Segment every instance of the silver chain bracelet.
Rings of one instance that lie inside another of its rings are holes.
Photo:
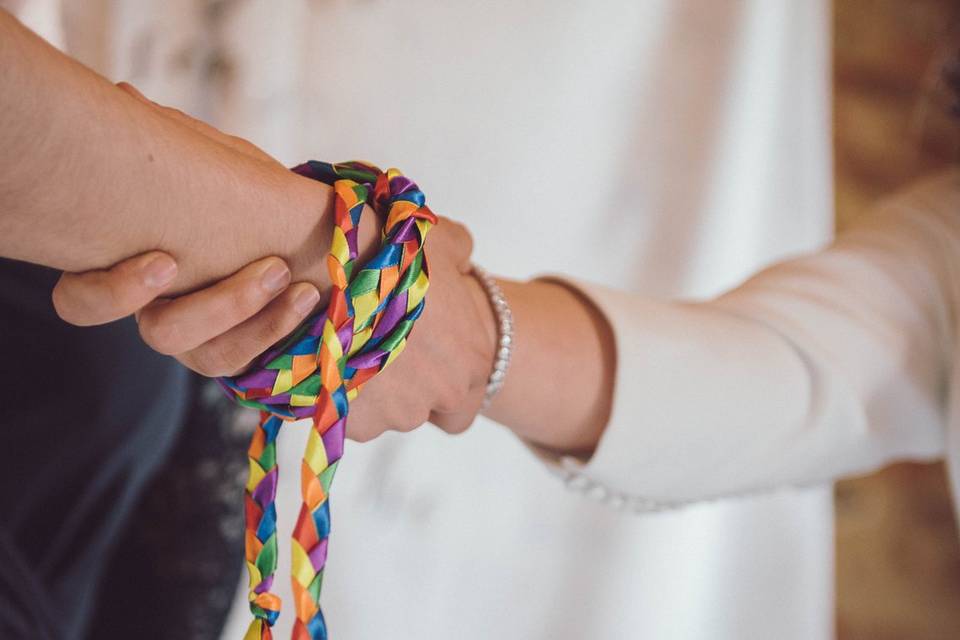
[[[497,319],[498,329],[498,336],[497,349],[491,373],[487,383],[484,399],[480,411],[487,409],[494,397],[502,388],[513,350],[513,315],[502,290],[493,277],[477,265],[473,265],[473,273],[481,284],[489,299]]]

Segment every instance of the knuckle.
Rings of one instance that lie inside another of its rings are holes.
[[[351,439],[359,443],[365,443],[370,441],[374,438],[374,434],[369,431],[362,428],[354,428],[352,429],[348,429],[350,439]]]
[[[260,310],[263,306],[265,302],[262,292],[264,290],[260,287],[243,286],[245,287],[238,287],[229,294],[226,298],[226,312],[231,317],[241,319],[245,319]]]
[[[416,404],[409,402],[403,403],[394,403],[387,415],[388,424],[392,425],[391,430],[402,432],[408,432],[419,426],[426,420],[420,420],[421,416],[429,415],[429,412],[425,410]]]
[[[175,355],[181,351],[179,347],[179,331],[175,324],[163,322],[162,317],[154,313],[145,312],[140,315],[138,322],[139,333],[144,342],[156,351],[166,355]]]
[[[269,346],[278,340],[285,337],[297,328],[304,318],[303,314],[297,310],[295,298],[289,297],[280,309],[275,312],[265,313],[266,317],[264,321],[265,325],[263,332],[265,339],[263,347]]]
[[[448,428],[447,432],[453,435],[461,435],[469,430],[473,422],[473,419],[464,419],[459,421],[452,425]]]
[[[460,255],[467,256],[471,255],[473,250],[473,237],[469,230],[463,225],[457,222],[448,219],[444,221],[449,224],[449,229],[455,247]]]
[[[203,374],[209,377],[229,376],[244,368],[247,362],[245,355],[236,345],[228,342],[205,345],[195,350],[197,361],[203,365]]]
[[[134,296],[119,282],[107,280],[104,287],[102,288],[103,298],[102,302],[111,315],[115,316],[119,316],[134,312],[134,305],[133,300]]]
[[[220,373],[219,365],[213,358],[206,354],[198,354],[191,357],[191,363],[190,368],[204,376],[209,377],[217,377]]]
[[[472,420],[460,419],[447,424],[449,425],[445,428],[446,432],[452,435],[461,435],[467,431],[472,424]]]
[[[465,414],[453,414],[435,415],[431,417],[434,424],[445,432],[452,435],[460,435],[469,429],[473,421],[473,417]]]
[[[446,380],[438,387],[436,399],[436,409],[441,412],[450,413],[460,410],[469,394],[470,388],[468,382],[458,380],[454,382]]]
[[[107,308],[113,317],[119,317],[130,314],[154,299],[157,293],[147,290],[137,274],[135,259],[125,262],[102,274],[98,281],[92,281],[88,288],[90,297],[96,295],[96,304]]]
[[[189,369],[203,376],[210,377],[206,372],[205,365],[204,363],[196,359],[195,354],[189,352],[188,352],[174,356],[176,360]]]
[[[285,336],[288,332],[287,328],[289,320],[287,316],[271,316],[265,319],[265,324],[259,342],[259,346],[264,350]]]
[[[217,377],[217,373],[212,367],[213,365],[202,357],[197,357],[193,355],[189,357],[179,357],[180,361],[192,370],[201,375],[207,377]]]
[[[453,393],[445,393],[437,398],[435,409],[440,412],[447,413],[454,411],[457,406],[459,398],[455,397]]]
[[[408,422],[405,431],[408,432],[418,428],[429,421],[431,413],[428,407],[423,406],[418,408],[411,416],[412,419]]]

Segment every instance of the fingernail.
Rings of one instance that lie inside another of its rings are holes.
[[[143,279],[146,285],[151,288],[161,288],[166,286],[172,282],[176,275],[177,271],[177,264],[172,258],[166,255],[158,255],[145,265],[142,269]]]
[[[297,295],[294,301],[294,306],[297,312],[302,316],[308,315],[316,306],[320,299],[320,294],[315,288],[309,287]]]
[[[272,293],[278,292],[284,289],[289,282],[290,276],[289,270],[285,264],[274,262],[266,269],[261,278],[261,283],[265,290]]]

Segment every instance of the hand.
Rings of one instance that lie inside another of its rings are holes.
[[[157,299],[177,277],[177,264],[168,254],[156,251],[131,258],[105,270],[63,275],[53,291],[53,305],[62,319],[78,326],[102,324],[136,313],[142,336],[148,344],[159,352],[175,356],[187,366],[205,375],[228,375],[242,370],[258,354],[293,330],[313,309],[320,300],[318,289],[309,283],[299,283],[289,286],[291,272],[280,258],[271,257],[252,263],[232,276],[206,289],[171,300]],[[177,110],[151,102],[131,85],[121,82],[118,87],[175,121],[234,150],[265,163],[280,165],[273,158],[248,141],[226,134]]]
[[[176,262],[163,252],[152,252],[129,259],[107,270],[63,275],[54,292],[54,304],[62,319],[77,325],[101,324],[135,313],[145,342],[158,351],[173,356],[193,370],[208,376],[233,375],[243,370],[258,355],[291,332],[317,305],[321,297],[315,286],[301,282],[288,287],[290,274],[282,260],[274,257],[255,262],[209,288],[171,300],[158,298],[176,275]],[[472,241],[465,227],[445,219],[430,234],[428,249],[431,272],[431,286],[425,311],[411,335],[403,356],[367,384],[351,407],[349,437],[366,441],[389,429],[408,431],[428,420],[454,434],[469,427],[481,403],[494,352],[496,336],[495,321],[484,291],[469,272]],[[246,140],[225,134],[174,109],[151,103],[131,86],[121,82],[119,87],[180,123],[227,146],[268,163],[276,161]],[[404,382],[418,380],[413,388]]]
[[[396,361],[368,382],[351,405],[348,421],[348,437],[358,441],[368,441],[388,430],[409,431],[428,421],[450,433],[460,433],[471,425],[480,408],[493,362],[497,339],[496,320],[486,294],[471,270],[472,240],[466,228],[448,219],[441,219],[427,239],[426,248],[430,271],[430,285],[423,314],[412,329],[406,348]]]
[[[290,273],[278,258],[265,258],[212,287],[174,299],[150,301],[162,290],[162,277],[171,280],[176,264],[165,254],[155,252],[131,259],[107,271],[82,274],[66,274],[59,284],[55,298],[59,315],[74,324],[104,323],[148,302],[137,314],[142,336],[152,348],[174,356],[191,369],[208,376],[233,374],[245,368],[259,354],[290,333],[319,302],[319,293],[312,285],[301,283],[285,289]],[[469,428],[480,407],[494,353],[496,337],[495,319],[483,289],[470,273],[471,238],[464,227],[444,218],[430,233],[428,248],[431,283],[424,312],[413,329],[401,357],[365,385],[351,407],[347,436],[359,441],[369,440],[388,430],[408,431],[428,421],[453,434]]]
[[[64,275],[54,296],[60,316],[75,324],[93,324],[121,317],[147,302],[136,315],[142,336],[152,348],[174,356],[188,367],[206,376],[231,375],[245,368],[258,355],[291,332],[319,301],[319,293],[312,285],[300,283],[284,290],[290,274],[278,258],[265,258],[212,287],[171,300],[150,301],[163,289],[156,271],[176,270],[174,261],[163,253],[153,252],[121,263],[108,271]],[[428,421],[453,434],[469,428],[479,410],[494,355],[496,336],[495,319],[484,291],[470,271],[471,237],[463,226],[444,218],[429,234],[428,251],[431,281],[424,312],[413,329],[401,357],[365,385],[351,407],[347,436],[365,442],[388,430],[408,431]]]

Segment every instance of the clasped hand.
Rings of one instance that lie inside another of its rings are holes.
[[[291,283],[291,272],[284,260],[270,256],[254,262],[209,287],[173,298],[162,297],[177,275],[177,262],[167,253],[154,251],[128,259],[106,270],[64,274],[52,292],[56,312],[66,321],[81,326],[106,323],[134,313],[144,342],[157,351],[174,357],[186,366],[206,376],[234,375],[246,369],[254,358],[294,330],[301,321],[317,309],[326,295],[309,282]],[[496,323],[482,287],[470,273],[471,237],[462,225],[443,218],[430,235],[427,245],[431,282],[424,313],[416,325],[400,358],[368,383],[352,404],[347,437],[366,442],[388,430],[408,431],[428,421],[453,434],[467,429],[479,410],[496,343]],[[130,85],[120,84],[121,88],[167,117],[240,154],[274,165],[277,161],[246,140],[226,134],[179,111],[150,102]]]

